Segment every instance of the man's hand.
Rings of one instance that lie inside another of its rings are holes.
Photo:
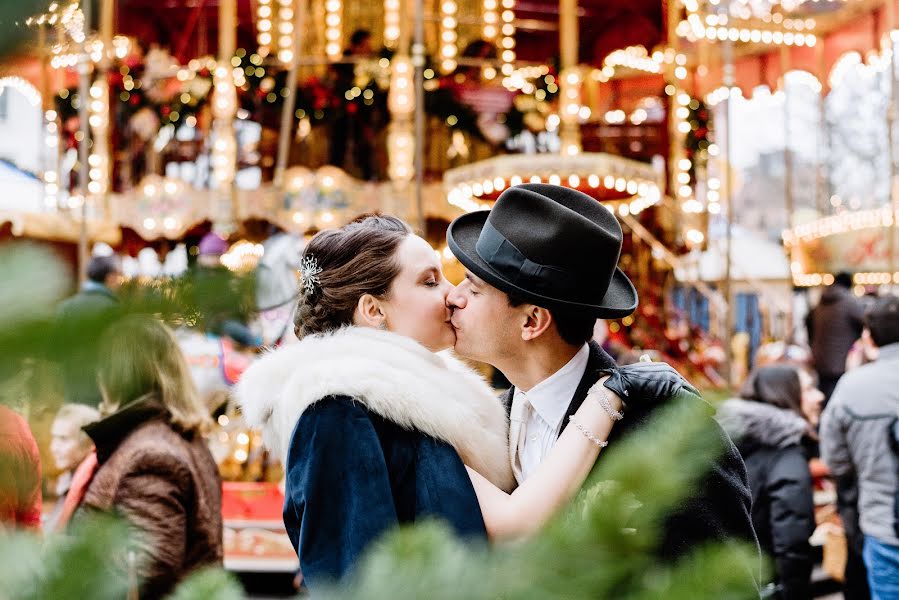
[[[647,409],[663,403],[682,389],[686,390],[700,397],[699,392],[671,366],[663,362],[639,362],[603,372],[608,373],[609,377],[603,384],[606,388],[618,395],[627,406],[636,409]]]

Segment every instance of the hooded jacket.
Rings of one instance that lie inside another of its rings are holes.
[[[761,548],[774,559],[776,580],[781,598],[802,599],[810,597],[810,577],[813,564],[813,558],[809,539],[815,528],[812,481],[808,466],[808,460],[801,444],[808,427],[807,422],[795,412],[760,402],[736,398],[725,401],[719,408],[718,420],[733,439],[745,462],[752,496],[752,520]]]
[[[861,302],[847,289],[835,283],[823,290],[819,304],[806,316],[806,324],[816,372],[821,375],[832,378],[839,378],[845,371],[846,358],[854,342],[860,337],[863,328],[864,308]]]
[[[295,344],[285,345],[262,357],[244,373],[234,392],[249,424],[261,428],[266,446],[282,459],[287,475],[284,523],[299,557],[304,577],[311,585],[345,576],[369,544],[394,525],[433,516],[447,521],[459,535],[485,537],[485,527],[465,465],[469,466],[506,491],[515,486],[508,458],[508,420],[500,400],[478,375],[447,353],[435,354],[407,337],[367,328],[347,327],[332,333],[307,337]]]

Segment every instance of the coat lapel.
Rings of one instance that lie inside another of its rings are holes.
[[[568,423],[569,417],[575,413],[584,401],[590,388],[600,378],[602,371],[614,368],[616,364],[613,358],[602,349],[600,345],[592,340],[589,344],[589,353],[587,365],[573,397],[566,411],[560,433],[564,430]],[[506,410],[506,414],[510,416],[515,389],[513,385],[500,397]],[[510,439],[510,455],[513,450]]]

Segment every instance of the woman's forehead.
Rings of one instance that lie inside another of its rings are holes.
[[[427,241],[416,235],[410,235],[400,246],[398,250],[400,260],[404,270],[422,271],[431,268],[439,268],[439,262],[434,250]]]

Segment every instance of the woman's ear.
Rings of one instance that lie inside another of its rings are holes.
[[[358,301],[356,309],[354,313],[354,324],[358,326],[365,326],[375,328],[379,328],[385,323],[386,317],[380,300],[369,294],[363,294]]]

